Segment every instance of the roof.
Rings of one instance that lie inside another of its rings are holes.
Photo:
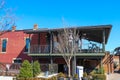
[[[105,45],[107,43],[110,33],[112,26],[113,25],[99,25],[95,26],[85,26],[71,27],[67,28],[70,29],[75,29],[79,31],[81,36],[82,33],[82,38],[83,36],[85,40],[86,39],[90,41],[94,41],[100,43],[104,42],[103,41],[103,31],[105,31]],[[27,30],[23,31],[28,34],[36,33],[45,32],[51,32],[60,31],[64,29],[64,28],[49,29],[45,29],[47,28],[43,29],[32,30],[34,29]]]

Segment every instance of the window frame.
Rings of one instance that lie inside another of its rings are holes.
[[[24,39],[25,45],[24,49],[24,53],[28,53],[29,52],[30,42],[30,38],[29,37],[25,37]],[[29,39],[28,50],[27,52],[26,50],[26,39]]]
[[[8,38],[1,38],[1,53],[6,53],[7,51],[7,50]],[[6,47],[5,51],[3,51],[3,40],[6,40]]]

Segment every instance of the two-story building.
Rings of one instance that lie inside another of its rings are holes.
[[[38,25],[34,25],[34,27],[33,29],[23,30],[15,30],[13,27],[13,30],[4,32],[0,37],[1,41],[0,42],[0,47],[1,51],[0,56],[0,62],[3,63],[7,64],[14,63],[19,63],[26,59],[30,60],[31,61],[37,60],[41,63],[39,64],[55,64],[56,69],[55,67],[56,72],[65,72],[65,68],[66,64],[61,53],[57,50],[56,49],[57,44],[59,44],[59,40],[58,36],[60,31],[62,33],[64,30],[64,28],[48,29],[40,29],[39,30]],[[77,40],[78,47],[76,53],[76,55],[75,53],[73,58],[72,56],[71,63],[71,71],[74,72],[74,67],[79,66],[83,66],[85,71],[88,72],[100,67],[102,65],[104,68],[106,73],[112,73],[113,71],[113,67],[112,56],[108,55],[111,53],[105,51],[105,44],[106,46],[110,33],[112,25],[99,25],[97,26],[90,26],[76,27],[66,28],[69,29],[74,29],[74,28],[79,32],[78,37],[78,42]],[[46,70],[44,67],[43,70]]]
[[[66,28],[69,29],[76,29],[78,33],[78,48],[76,52],[76,54],[74,54],[75,58],[76,59],[72,58],[71,63],[71,70],[74,72],[73,68],[77,66],[75,65],[83,66],[85,71],[89,72],[102,65],[105,69],[106,73],[110,73],[113,72],[113,67],[112,56],[108,55],[111,53],[105,51],[105,46],[107,43],[111,29],[112,26],[110,25],[100,25],[98,26],[92,26],[76,27]],[[63,58],[62,54],[58,51],[56,50],[56,46],[61,43],[59,43],[59,37],[58,39],[59,33],[64,33],[64,28],[57,29],[39,29],[38,30],[37,25],[34,25],[35,29],[27,30],[24,32],[27,34],[29,34],[30,42],[30,47],[28,55],[32,57],[33,60],[39,60],[40,63],[53,64],[57,64],[58,68],[58,72],[64,72],[65,60]]]

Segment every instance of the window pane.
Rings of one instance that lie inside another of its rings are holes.
[[[6,50],[7,40],[5,39],[3,39],[2,44],[2,52],[6,52]]]
[[[28,52],[30,41],[30,39],[28,38],[26,38],[26,43],[25,48],[25,52]]]

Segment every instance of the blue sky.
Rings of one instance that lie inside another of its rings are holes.
[[[112,29],[108,42],[106,46],[106,50],[111,51],[116,47],[120,46],[120,35],[119,37],[120,29],[119,30],[120,22],[120,0],[6,0],[6,6],[14,9],[13,10],[13,11],[17,18],[16,22],[17,28],[18,29],[28,29],[33,28],[33,26],[36,22],[39,26],[39,28],[56,28],[63,27],[63,18],[65,23],[66,24],[70,26],[85,26],[110,24],[113,25]]]

